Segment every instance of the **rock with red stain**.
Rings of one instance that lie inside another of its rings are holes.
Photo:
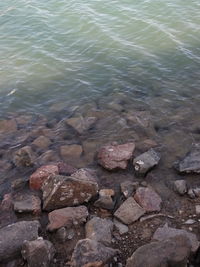
[[[49,231],[53,231],[63,227],[71,228],[71,227],[79,225],[85,222],[89,214],[86,206],[79,206],[77,207],[69,207],[61,209],[58,209],[53,211],[48,214],[49,222],[47,228]]]
[[[41,189],[41,188],[43,184],[50,175],[54,175],[59,174],[59,170],[57,165],[55,164],[51,164],[53,165],[45,165],[36,170],[30,177],[29,183],[30,189],[38,190]]]
[[[59,174],[62,175],[71,175],[77,171],[77,169],[71,165],[67,163],[60,161],[62,162],[58,162],[57,167],[58,165]]]
[[[139,187],[136,191],[134,198],[140,206],[144,208],[146,211],[147,212],[160,211],[161,209],[161,205],[162,201],[160,197],[155,191],[150,188],[146,187]]]
[[[109,170],[112,170],[117,168],[126,169],[128,162],[128,160],[132,157],[134,149],[135,149],[135,144],[133,143],[125,143],[127,144],[117,145],[110,145],[104,146],[99,150],[98,155],[98,161],[100,165]]]
[[[14,208],[15,212],[20,213],[31,213],[35,215],[39,215],[41,212],[41,201],[39,197],[35,195],[31,194],[21,194],[17,196],[13,202],[14,202]]]

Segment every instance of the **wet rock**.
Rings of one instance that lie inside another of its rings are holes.
[[[86,168],[82,168],[80,169],[79,169],[71,175],[74,177],[82,180],[93,182],[95,183],[97,182],[97,178],[96,173],[93,169]]]
[[[52,260],[54,256],[55,252],[54,246],[53,245],[50,241],[39,238],[39,239],[32,241],[26,241],[23,243],[22,250],[21,252],[24,259],[28,262],[28,266],[31,267],[36,267],[40,266],[45,267],[49,267]]]
[[[29,167],[34,165],[36,157],[30,146],[26,146],[21,148],[17,151],[16,151],[13,157],[13,161],[16,166],[19,167]]]
[[[174,185],[175,191],[179,193],[180,195],[184,195],[187,191],[187,184],[185,180],[176,180],[175,182],[174,180]]]
[[[35,195],[31,194],[21,194],[17,196],[13,202],[14,204],[14,211],[20,213],[31,213],[34,215],[39,215],[41,212],[41,201],[39,197]]]
[[[0,250],[0,262],[10,260],[20,255],[21,250],[23,243],[25,240],[30,241],[37,239],[38,237],[39,222],[37,221],[19,221],[21,222],[14,223],[0,229],[0,245],[1,243]]]
[[[68,176],[69,174],[69,176],[76,172],[77,170],[78,169],[69,164],[64,162],[60,162],[56,165],[58,166],[59,174],[60,175],[64,175]]]
[[[144,266],[153,267],[167,267],[172,266],[183,267],[187,266],[187,262],[190,255],[191,249],[191,247],[188,238],[184,236],[177,236],[177,237],[162,241],[158,242],[153,242],[145,245],[137,249],[133,254],[127,261],[126,267],[133,267],[131,266],[138,267]]]
[[[51,175],[55,175],[59,173],[59,170],[57,165],[53,164],[51,165],[46,165],[42,166],[35,171],[30,177],[29,182],[30,189],[38,190],[41,189],[41,188],[43,184],[48,178]]]
[[[155,191],[150,188],[146,187],[139,187],[136,191],[134,198],[140,206],[146,210],[146,212],[160,211],[161,209],[161,205],[162,201],[160,197]]]
[[[80,158],[81,155],[83,151],[82,146],[77,144],[72,144],[74,145],[64,145],[60,147],[60,155],[65,159],[76,159]]]
[[[6,120],[7,119],[3,120],[0,120],[0,134],[11,133],[15,132],[16,130],[17,132],[17,124],[15,120],[16,119],[10,119]]]
[[[124,223],[128,225],[134,222],[140,218],[145,212],[145,210],[135,201],[133,197],[129,197],[126,201],[122,203],[122,205],[118,208],[114,214],[114,216]]]
[[[133,195],[133,194],[136,190],[138,188],[139,184],[138,182],[124,181],[126,182],[122,182],[120,185],[120,187],[121,191],[125,198],[127,198]]]
[[[151,149],[137,157],[133,160],[133,163],[135,171],[140,174],[145,174],[151,169],[159,163],[160,157],[160,156],[155,150]]]
[[[128,226],[127,226],[119,221],[115,219],[113,220],[114,226],[120,234],[121,235],[128,232],[129,230]]]
[[[66,207],[79,205],[90,200],[94,196],[98,193],[98,184],[95,182],[79,178],[68,176],[55,175],[49,177],[43,185],[42,189],[43,191],[43,210],[51,210]]]
[[[113,198],[115,194],[114,190],[110,189],[101,189],[99,192],[99,198],[96,202],[95,200],[94,206],[99,207],[105,209],[112,210],[114,208],[115,202],[114,203]]]
[[[70,118],[66,120],[66,123],[75,129],[79,134],[83,134],[83,133],[91,128],[96,121],[98,119],[95,117],[77,117],[73,118]]]
[[[86,238],[88,238],[104,244],[109,246],[111,244],[112,240],[113,223],[111,220],[107,219],[103,219],[98,217],[94,217],[94,218],[87,222],[85,227],[86,233]]]
[[[42,149],[46,149],[50,146],[51,142],[51,141],[48,137],[44,136],[40,136],[38,137],[34,140],[32,144],[36,146],[37,148]]]
[[[169,228],[167,224],[162,227],[157,229],[154,234],[153,237],[154,240],[161,241],[174,237],[175,238],[180,235],[186,236],[189,240],[191,247],[192,252],[196,252],[199,246],[199,242],[197,239],[196,235],[192,233],[185,231],[187,230],[172,228],[170,226]]]
[[[135,148],[135,144],[133,143],[126,143],[128,144],[116,145],[109,145],[101,147],[98,153],[98,161],[100,165],[109,170],[112,170],[117,168],[126,169],[128,162],[128,161],[132,156],[133,152]]]
[[[194,144],[190,152],[186,154],[185,158],[183,160],[179,160],[181,161],[175,163],[175,167],[179,172],[184,173],[200,173],[200,144]]]
[[[65,227],[70,228],[70,227],[82,224],[85,222],[88,216],[88,211],[86,207],[84,206],[80,206],[76,207],[69,207],[52,211],[48,214],[49,222],[47,228],[49,231],[53,231],[62,227]]]
[[[90,239],[82,239],[84,240],[79,240],[74,250],[71,261],[71,266],[74,267],[90,267],[88,266],[97,267],[102,267],[112,259],[118,252],[117,250],[104,246],[103,244]]]

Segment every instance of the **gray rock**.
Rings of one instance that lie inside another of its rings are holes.
[[[96,202],[95,200],[94,206],[101,208],[110,210],[114,209],[115,201],[113,201],[113,198],[115,194],[114,190],[110,189],[101,189],[99,192],[99,198]]]
[[[122,223],[116,219],[113,220],[114,226],[120,234],[121,235],[128,232],[129,230],[128,226]]]
[[[124,181],[126,182],[122,182],[120,185],[120,187],[122,194],[125,195],[123,196],[127,198],[133,195],[133,194],[136,190],[138,188],[139,184],[138,182]]]
[[[187,185],[185,180],[176,180],[175,182],[174,180],[174,185],[175,191],[179,193],[180,195],[184,195],[187,191]]]
[[[196,197],[200,197],[200,188],[194,188],[193,191]]]
[[[13,201],[14,205],[14,211],[20,213],[31,213],[35,215],[39,215],[41,212],[41,201],[39,197],[33,194],[21,194]]]
[[[145,210],[135,201],[133,197],[129,197],[126,201],[122,203],[122,205],[118,208],[114,214],[114,216],[127,225],[132,223],[139,219],[145,212]]]
[[[151,149],[146,152],[140,155],[133,160],[133,163],[135,171],[140,174],[145,174],[151,169],[158,164],[160,160],[160,155],[153,149]]]
[[[24,259],[28,262],[28,266],[31,267],[39,267],[37,266],[45,267],[49,267],[52,260],[54,256],[55,252],[54,246],[53,245],[50,241],[44,240],[39,238],[39,239],[32,241],[26,241],[23,243],[22,250],[21,252]]]
[[[98,217],[94,217],[89,221],[87,222],[85,227],[86,233],[86,238],[88,238],[104,244],[105,245],[110,245],[112,240],[113,223],[111,220],[107,219],[103,219]]]
[[[25,240],[30,241],[34,240],[38,238],[38,232],[39,226],[40,226],[38,221],[21,221],[7,226],[0,229],[0,262],[10,260],[20,255],[21,250],[23,243]]]
[[[190,198],[192,199],[196,198],[196,196],[194,192],[194,189],[190,188],[192,189],[189,189],[187,193]]]

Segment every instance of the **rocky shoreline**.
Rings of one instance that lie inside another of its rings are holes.
[[[163,266],[199,266],[200,262],[199,244],[200,236],[199,228],[200,218],[200,185],[199,181],[200,163],[200,147],[198,143],[188,145],[183,149],[182,153],[172,154],[161,143],[161,138],[158,133],[158,125],[153,123],[148,112],[139,110],[124,112],[124,106],[118,102],[114,103],[109,103],[107,109],[101,110],[91,103],[72,112],[65,117],[65,110],[53,110],[52,116],[15,114],[0,121],[0,138],[1,142],[0,153],[1,178],[0,187],[0,266],[4,267],[27,266],[33,267],[38,266],[66,266],[81,267],[104,266],[115,267],[146,266],[150,267]],[[109,133],[101,137],[101,133]]]

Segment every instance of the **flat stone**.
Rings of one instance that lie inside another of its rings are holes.
[[[16,119],[10,119],[6,120],[7,119],[3,120],[0,120],[0,134],[11,133],[15,132],[16,130],[17,132],[17,124],[15,120]]]
[[[114,216],[124,223],[128,225],[138,220],[145,212],[145,210],[135,201],[133,197],[129,197],[126,201],[122,203],[122,205],[118,208],[114,214]]]
[[[137,182],[125,181],[121,183],[120,186],[121,191],[125,198],[127,198],[133,195],[133,194],[139,186],[139,183]]]
[[[126,169],[128,162],[128,160],[132,157],[134,149],[135,149],[135,144],[133,143],[125,143],[127,144],[117,145],[109,145],[101,147],[98,153],[98,163],[105,168],[109,170],[112,170],[117,168]]]
[[[151,148],[151,149],[135,158],[133,161],[134,168],[137,173],[141,174],[145,174],[151,169],[158,164],[160,160],[160,156],[155,150]]]
[[[29,182],[30,189],[39,190],[40,190],[43,184],[47,179],[50,175],[55,175],[59,173],[59,170],[57,165],[53,164],[49,165],[46,165],[42,166],[35,171],[30,177]]]
[[[122,223],[121,222],[114,218],[113,222],[114,224],[114,226],[120,234],[121,235],[128,232],[129,230],[128,226]]]
[[[70,118],[66,120],[66,123],[75,129],[79,134],[83,134],[84,132],[88,130],[93,126],[97,119],[96,117],[77,117],[73,118]]]
[[[111,244],[112,240],[113,223],[111,220],[107,219],[103,219],[98,217],[94,217],[94,218],[87,222],[85,227],[86,233],[86,238],[88,238],[104,244],[109,246]]]
[[[146,187],[139,187],[136,191],[134,198],[141,207],[147,212],[160,211],[161,209],[161,205],[162,201],[160,197],[155,191],[150,188]]]
[[[71,159],[80,158],[81,155],[83,151],[82,146],[77,144],[74,144],[70,145],[64,145],[60,147],[60,155],[64,158],[69,158]]]
[[[36,157],[30,146],[26,146],[21,148],[14,153],[13,160],[14,164],[18,167],[29,167],[34,165],[36,158]]]
[[[46,149],[51,145],[51,141],[48,137],[44,136],[40,136],[38,137],[34,140],[32,144],[41,149]]]
[[[196,235],[192,233],[185,231],[187,230],[172,228],[170,226],[169,228],[167,224],[166,225],[162,227],[157,229],[154,234],[153,237],[154,240],[160,241],[168,239],[173,237],[175,238],[180,235],[186,236],[189,240],[191,245],[191,248],[192,252],[196,252],[199,247],[199,242],[197,239]]]
[[[112,260],[112,259],[118,252],[119,251],[105,246],[101,243],[94,240],[88,239],[84,239],[78,241],[72,255],[71,262],[71,266],[74,267],[85,267],[89,266],[94,267],[101,267],[105,266],[105,264]]]
[[[41,212],[41,201],[39,197],[35,195],[31,194],[21,194],[13,201],[14,203],[14,211],[20,213],[31,213],[34,215],[39,215]]]
[[[52,210],[60,208],[74,206],[79,205],[90,200],[93,196],[97,195],[98,191],[98,184],[95,182],[83,179],[70,176],[52,175],[46,181],[42,186],[43,196],[43,210]]]
[[[49,222],[47,228],[49,231],[53,231],[62,227],[65,227],[70,228],[73,226],[79,225],[84,223],[86,220],[89,214],[86,206],[79,206],[77,207],[69,207],[52,211],[48,214]]]
[[[185,180],[178,180],[174,181],[174,183],[175,191],[179,193],[180,195],[184,195],[187,191],[187,184]]]
[[[19,221],[21,222],[14,223],[0,229],[0,262],[8,261],[16,257],[20,256],[21,250],[23,243],[25,240],[29,241],[34,240],[38,238],[38,232],[39,226],[40,226],[38,221]]]
[[[39,239],[32,241],[24,241],[21,253],[22,253],[22,257],[28,262],[28,266],[31,267],[36,267],[40,266],[45,267],[49,267],[51,262],[53,258],[55,253],[55,249],[53,245],[50,241],[39,238]]]

